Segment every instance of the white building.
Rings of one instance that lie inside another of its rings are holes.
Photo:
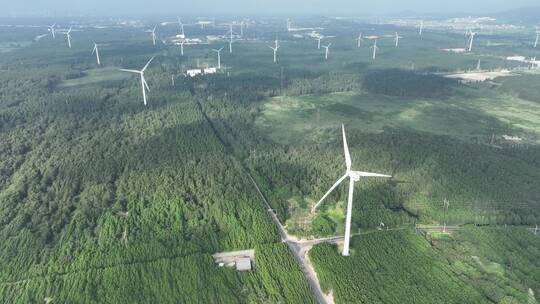
[[[236,261],[236,267],[237,271],[250,271],[252,270],[251,259],[248,257],[243,257],[241,258],[237,258]]]

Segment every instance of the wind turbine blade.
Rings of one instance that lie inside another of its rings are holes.
[[[393,176],[381,174],[375,173],[365,172],[359,171],[355,171],[353,172],[359,176],[364,177],[383,177],[390,178]]]
[[[155,56],[151,58],[143,68],[141,71],[142,72],[144,72],[148,67],[155,57]]]
[[[141,74],[141,71],[136,70],[124,69],[118,69],[121,71],[134,73]]]
[[[149,87],[144,77],[143,75],[142,79],[143,83],[146,88],[149,93],[150,91]]]
[[[317,208],[325,199],[341,182],[343,182],[344,179],[348,177],[348,174],[346,174],[340,178],[327,192],[320,200],[312,209],[312,212],[314,212]]]
[[[344,147],[344,151],[346,163],[346,167],[347,171],[350,171],[352,164],[352,163],[348,147],[346,136],[344,125],[342,125],[343,141]]]

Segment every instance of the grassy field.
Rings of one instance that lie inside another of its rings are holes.
[[[418,131],[450,136],[466,140],[481,139],[486,143],[494,134],[498,139],[503,135],[538,137],[540,133],[540,105],[535,102],[523,99],[509,93],[495,94],[484,88],[475,89],[461,88],[449,99],[405,99],[394,97],[352,92],[331,94],[318,96],[276,97],[264,104],[262,114],[257,120],[256,124],[261,130],[266,129],[275,141],[286,144],[308,141],[324,141],[328,135],[324,130],[335,127],[343,123],[349,128],[367,132],[381,133],[385,127],[400,128],[408,128]]]
[[[77,78],[64,80],[58,86],[59,89],[70,88],[89,85],[101,85],[104,83],[120,81],[127,79],[131,76],[133,76],[134,80],[140,81],[134,76],[137,76],[124,72],[118,71],[118,68],[104,68],[100,69],[93,69],[87,70],[83,72],[83,76]]]

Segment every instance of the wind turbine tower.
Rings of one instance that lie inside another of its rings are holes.
[[[93,55],[95,52],[96,56],[97,64],[99,65],[101,64],[100,61],[99,51],[98,44],[97,45],[94,41],[93,44],[94,42],[94,47],[92,53]]]
[[[540,31],[538,32],[536,32],[536,37],[534,45],[534,48],[537,48],[539,42],[540,36]]]
[[[212,51],[216,52],[217,53],[218,69],[221,69],[221,59],[220,54],[224,47],[223,47],[219,49],[213,49]]]
[[[143,69],[139,71],[140,70],[119,69],[122,71],[139,74],[141,78],[141,82],[143,97],[144,104],[146,107],[147,103],[147,95],[146,90],[150,91],[147,83],[144,77],[144,73],[145,71],[153,60],[155,58],[153,57],[152,57],[143,68]]]
[[[321,47],[321,43],[322,37],[317,37],[316,39],[318,43],[317,47],[320,51]]]
[[[360,48],[361,47],[362,39],[362,34],[361,32],[356,40],[357,40],[357,48]]]
[[[329,43],[327,46],[323,46],[324,49],[325,47],[325,60],[328,60],[329,51],[330,47],[332,44],[333,43]]]
[[[400,36],[399,35],[396,31],[395,36],[395,47],[397,48],[399,46],[399,42],[401,38],[402,38],[404,37]]]
[[[277,61],[277,52],[280,46],[279,45],[276,39],[276,42],[275,47],[269,46],[269,48],[273,50],[273,62],[276,63]]]
[[[71,25],[69,29],[66,33],[66,36],[68,44],[69,49],[70,48],[72,47],[71,44],[71,34],[72,28]]]
[[[424,21],[423,20],[420,22],[419,31],[419,36],[422,36],[423,32],[424,25]]]
[[[469,42],[468,51],[471,52],[472,50],[474,39],[477,33],[475,32],[470,31],[469,36],[470,36],[469,38]]]
[[[48,29],[52,36],[54,40],[55,38],[55,29],[56,23],[54,24],[48,27],[50,28]]]
[[[358,182],[361,178],[368,177],[382,177],[389,178],[392,176],[381,174],[357,171],[352,171],[352,162],[348,148],[344,125],[342,125],[342,129],[344,150],[346,166],[346,172],[329,190],[322,198],[312,209],[312,214],[329,194],[347,178],[350,178],[349,186],[348,199],[346,219],[344,245],[342,255],[345,256],[349,256],[350,235],[352,214],[353,195],[355,182]]]
[[[185,40],[182,40],[180,43],[181,52],[181,56],[184,56],[184,48]]]
[[[155,26],[150,32],[152,36],[153,45],[155,46],[156,44],[156,32],[155,34],[157,26]]]
[[[377,51],[380,48],[377,45],[377,40],[375,40],[374,44],[371,48],[373,49],[373,53],[372,57],[374,61],[376,59]]]

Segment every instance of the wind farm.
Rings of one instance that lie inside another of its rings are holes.
[[[195,5],[162,3],[129,15],[136,2],[116,17],[51,14],[0,19],[0,158],[0,297],[7,303],[487,303],[537,303],[540,290],[538,223],[540,219],[540,103],[537,19],[525,17],[535,10],[444,14],[427,13],[428,3],[412,12],[378,14],[373,4],[361,6],[341,1],[331,6],[348,8],[335,15],[328,3],[319,14],[308,14],[317,7],[292,3],[280,14],[270,15],[284,4],[256,4],[266,8],[261,14],[248,14],[227,3],[208,2]],[[187,13],[202,6],[207,8],[197,13]]]

